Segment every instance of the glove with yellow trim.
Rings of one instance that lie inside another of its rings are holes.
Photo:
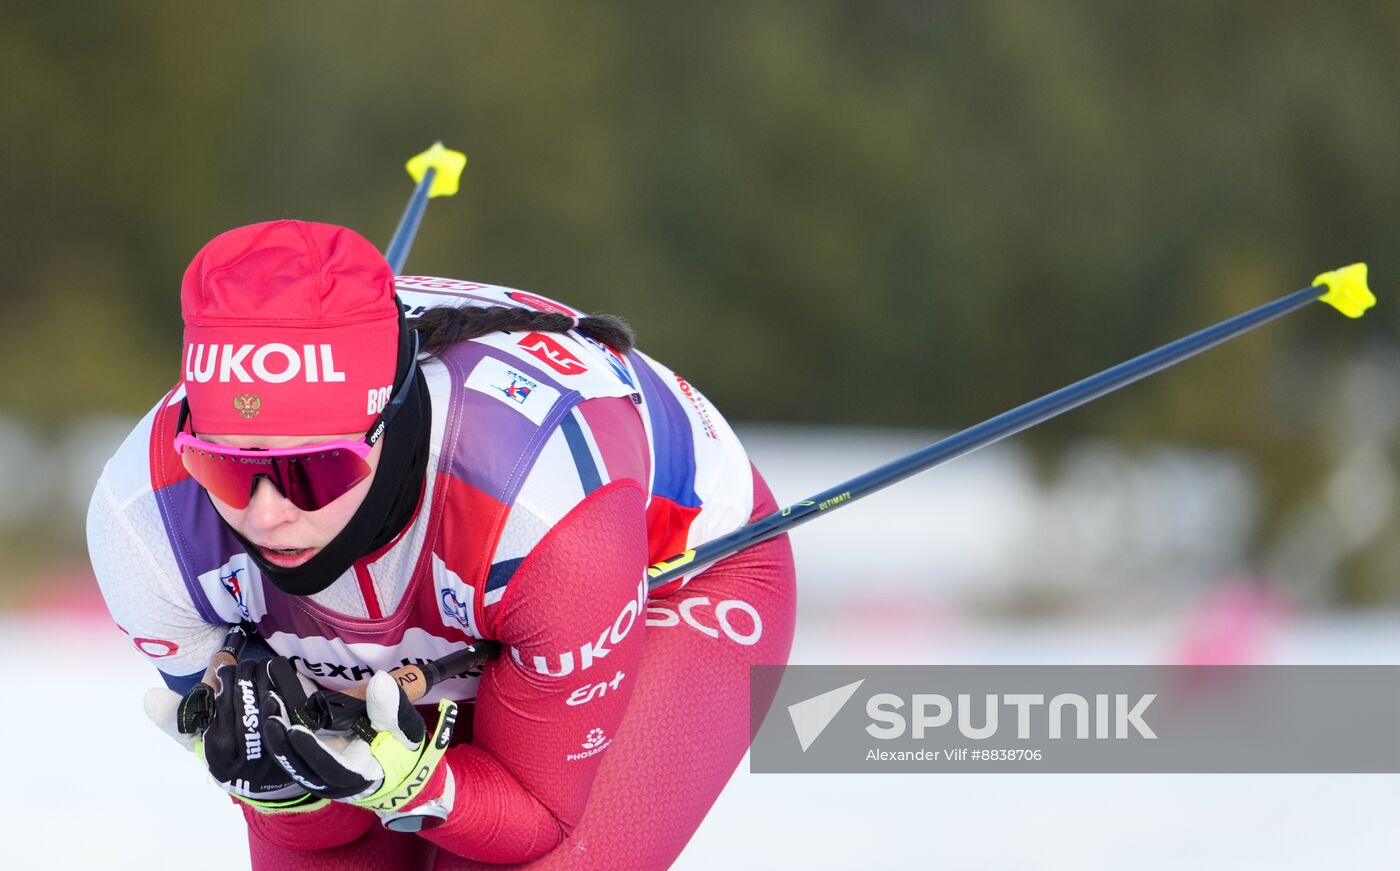
[[[144,700],[148,715],[157,725],[198,756],[217,784],[236,799],[264,813],[301,812],[318,809],[328,803],[294,781],[269,753],[262,736],[260,707],[275,685],[296,686],[296,693],[284,691],[297,704],[305,704],[305,690],[289,661],[280,657],[268,661],[245,660],[218,668],[216,675],[217,688],[201,681],[182,697],[167,689],[151,689]]]
[[[455,702],[440,701],[438,723],[430,736],[423,719],[391,675],[381,670],[369,680],[365,702],[366,722],[360,722],[354,730],[358,737],[339,748],[326,732],[318,733],[295,722],[283,700],[274,692],[263,706],[263,735],[272,756],[295,781],[315,795],[345,802],[376,811],[385,827],[400,831],[417,831],[442,824],[452,809],[456,791],[450,769],[443,767],[441,778],[434,776],[451,739],[457,711]],[[314,694],[307,705],[316,708],[319,701]]]

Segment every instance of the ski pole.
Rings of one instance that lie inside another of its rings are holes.
[[[693,572],[750,546],[768,540],[814,518],[926,470],[996,442],[1166,368],[1320,299],[1352,318],[1358,318],[1376,302],[1367,285],[1367,266],[1361,262],[1317,276],[1309,287],[1168,344],[1041,397],[805,499],[731,533],[655,563],[647,569],[649,588],[654,590],[681,575]],[[410,699],[416,701],[442,676],[456,674],[499,653],[500,643],[483,639],[467,649],[431,662],[432,678],[425,666],[407,682],[399,679]]]
[[[796,503],[736,531],[656,563],[647,569],[651,590],[754,544],[770,539],[835,508],[839,508],[918,473],[994,443],[1164,369],[1321,298],[1350,318],[1358,318],[1376,302],[1367,285],[1367,264],[1359,263],[1316,276],[1313,285],[1146,353],[1015,408]]]
[[[406,168],[417,185],[406,207],[387,250],[385,256],[395,276],[401,274],[429,199],[453,195],[458,191],[460,176],[467,162],[466,154],[446,148],[440,141],[407,161]]]

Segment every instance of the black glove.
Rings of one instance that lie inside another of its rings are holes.
[[[261,661],[244,660],[235,665],[225,665],[216,672],[220,686],[217,691],[207,684],[199,683],[183,697],[177,711],[177,726],[180,733],[195,736],[194,750],[202,759],[218,784],[237,798],[264,811],[287,810],[317,801],[277,763],[263,738],[262,705],[276,687],[304,705],[305,691],[293,666],[285,657]]]

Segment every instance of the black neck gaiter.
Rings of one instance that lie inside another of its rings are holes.
[[[414,368],[414,383],[404,405],[394,417],[383,437],[381,455],[371,486],[361,506],[342,531],[305,564],[290,569],[276,566],[266,561],[254,545],[225,524],[239,541],[267,579],[281,592],[298,596],[312,595],[327,588],[359,559],[391,542],[410,522],[418,506],[425,480],[431,428],[431,407],[429,394],[422,371]],[[411,343],[401,342],[398,387],[407,372]],[[406,335],[401,318],[401,335]]]

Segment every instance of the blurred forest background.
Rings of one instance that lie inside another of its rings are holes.
[[[7,254],[0,275],[0,545],[6,555],[0,602],[25,595],[33,580],[83,561],[82,517],[95,473],[127,429],[179,375],[179,277],[196,249],[225,228],[282,216],[347,224],[386,244],[410,190],[401,163],[438,138],[471,156],[459,196],[431,206],[408,271],[507,284],[629,317],[649,351],[697,383],[734,422],[761,422],[772,446],[817,427],[904,428],[913,447],[1302,286],[1322,271],[1365,259],[1381,304],[1358,323],[1317,305],[1016,439],[1032,477],[1049,488],[1077,469],[1088,444],[1127,464],[1172,450],[1248,480],[1237,544],[1217,568],[1291,586],[1317,605],[1394,603],[1400,599],[1400,346],[1396,240],[1400,227],[1400,4],[1385,2],[795,2],[741,3],[9,3],[0,30],[0,233]],[[804,492],[778,491],[790,501],[839,480],[815,466]],[[1191,503],[1145,502],[1141,526]],[[995,527],[1003,509],[992,503],[977,522]],[[1055,561],[1044,553],[1026,558],[1021,573]]]

